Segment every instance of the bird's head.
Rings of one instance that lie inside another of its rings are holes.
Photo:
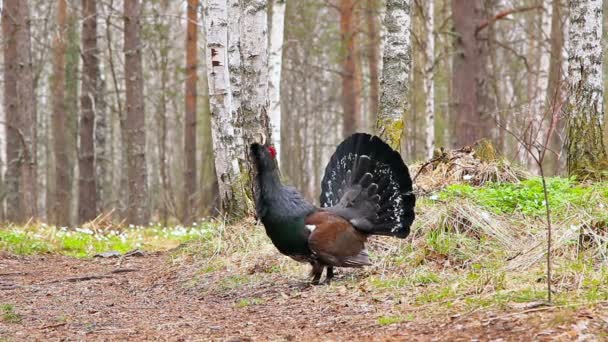
[[[258,168],[258,172],[273,172],[278,168],[276,158],[276,149],[271,145],[265,144],[253,143],[251,146],[251,151],[253,158],[254,162]]]

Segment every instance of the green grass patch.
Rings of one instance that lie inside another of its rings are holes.
[[[404,318],[401,316],[382,316],[377,319],[379,325],[381,326],[385,326],[393,324],[396,324],[404,322]]]
[[[149,227],[131,227],[119,230],[100,230],[96,231],[86,228],[77,228],[73,229],[59,228],[42,224],[27,226],[10,226],[0,230],[0,250],[15,254],[26,255],[49,253],[54,253],[83,258],[107,251],[116,251],[122,253],[135,249],[140,249],[150,251],[165,250],[173,248],[185,242],[198,239],[204,239],[211,234],[214,227],[212,223],[204,223],[189,227],[180,226],[170,227],[153,226]]]
[[[259,305],[264,303],[264,300],[261,298],[242,298],[237,302],[235,306],[238,308],[243,308],[255,305]]]
[[[537,177],[517,183],[488,183],[482,187],[476,187],[466,184],[456,184],[448,186],[439,194],[439,198],[446,201],[458,198],[467,198],[472,200],[477,204],[488,209],[496,214],[505,214],[520,213],[527,216],[538,217],[545,215],[544,194],[541,179]],[[546,179],[549,199],[554,215],[558,217],[565,215],[567,207],[574,206],[588,209],[599,214],[606,211],[606,205],[608,205],[608,182],[599,182],[592,185],[579,183],[572,179],[555,177]]]
[[[3,304],[1,305],[0,306],[0,311],[2,315],[2,321],[8,323],[20,323],[22,319],[21,315],[15,312],[15,309],[13,305],[9,304]]]

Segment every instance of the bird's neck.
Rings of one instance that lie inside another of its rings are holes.
[[[268,170],[264,170],[260,173],[259,177],[260,181],[261,193],[264,198],[269,199],[274,195],[280,192],[282,188],[282,186],[279,175],[278,169],[271,170],[273,171]]]

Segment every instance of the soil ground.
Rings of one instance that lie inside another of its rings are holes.
[[[195,266],[186,260],[175,263],[170,253],[155,253],[122,258],[96,258],[84,260],[52,255],[23,257],[0,253],[0,305],[11,304],[18,319],[0,319],[0,341],[114,340],[227,341],[516,341],[552,340],[563,341],[600,341],[608,338],[608,303],[587,307],[553,307],[533,305],[502,309],[481,309],[455,315],[440,312],[430,315],[417,315],[427,309],[423,306],[404,308],[394,296],[377,297],[340,284],[340,277],[330,286],[310,286],[274,273],[255,285],[242,288],[202,291],[195,279]],[[379,322],[379,317],[389,315],[395,307],[412,314],[393,324]],[[219,281],[216,277],[205,281]],[[221,277],[231,276],[225,272]]]

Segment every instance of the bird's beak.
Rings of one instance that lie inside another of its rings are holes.
[[[265,145],[267,141],[267,138],[265,134],[264,133],[260,133],[261,137],[261,145]]]

